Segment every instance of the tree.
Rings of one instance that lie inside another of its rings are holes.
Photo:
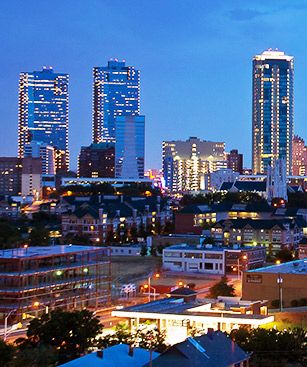
[[[98,318],[94,316],[92,312],[86,310],[69,312],[60,310],[56,310],[49,314],[45,314],[40,318],[35,318],[30,322],[27,333],[27,338],[19,340],[18,345],[21,350],[31,347],[51,346],[57,350],[59,362],[62,363],[78,357],[82,354],[88,351],[89,347],[95,347],[98,343],[96,336],[102,332],[102,326]]]
[[[50,367],[56,366],[59,358],[56,348],[49,345],[33,345],[29,344],[29,345],[18,348],[14,358],[13,362],[10,367],[41,367]]]
[[[276,259],[280,260],[281,262],[285,262],[292,261],[293,259],[292,253],[289,249],[285,247],[286,248],[284,248],[280,250],[276,253]]]
[[[0,364],[1,366],[5,366],[9,364],[8,363],[12,361],[15,349],[12,345],[6,343],[4,340],[0,339]]]
[[[21,235],[19,230],[8,221],[6,220],[1,220],[0,223],[0,245],[2,249],[7,248],[9,248],[13,246],[16,246],[17,243],[21,241]]]
[[[102,348],[106,348],[115,345],[123,343],[126,344],[130,344],[132,339],[132,336],[127,325],[123,323],[120,323],[116,325],[114,333],[107,334],[103,336],[103,337],[99,339],[99,347]]]
[[[145,256],[147,255],[147,248],[146,244],[142,244],[140,252],[140,255],[144,257]]]
[[[220,281],[215,284],[209,289],[210,297],[212,298],[216,298],[219,296],[234,296],[234,291],[235,293],[234,287],[233,285],[229,285],[228,283],[228,279],[226,277],[222,277]]]
[[[29,236],[29,242],[31,246],[44,246],[48,245],[49,239],[49,232],[46,228],[42,227],[38,226],[40,227],[36,227],[32,228],[32,229]]]

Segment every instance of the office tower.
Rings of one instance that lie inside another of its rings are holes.
[[[144,157],[145,127],[145,116],[139,115],[141,116],[116,116],[116,129],[115,158],[115,178],[144,179]]]
[[[227,163],[225,155],[225,142],[214,142],[201,140],[195,137],[191,137],[185,141],[164,141],[162,148],[162,158],[163,174],[165,185],[170,191],[174,192],[197,191],[205,188],[205,180],[204,175],[227,167]]]
[[[26,72],[20,73],[19,88],[19,107],[18,156],[23,159],[25,152],[25,145],[33,141],[40,141],[55,148],[56,170],[64,169],[68,169],[69,165],[68,136],[68,87],[69,79],[68,74],[55,73],[51,67],[43,67],[42,71]]]
[[[292,174],[295,176],[301,176],[306,175],[307,171],[307,148],[305,145],[304,139],[296,135],[295,135],[293,139],[292,154]]]
[[[237,172],[241,174],[242,174],[243,168],[243,154],[239,154],[238,151],[239,150],[233,149],[227,155],[227,167],[228,169],[232,169],[233,172]]]
[[[55,155],[54,148],[51,146],[47,144],[40,142],[35,141],[31,141],[31,142],[25,145],[24,154],[25,157],[41,158],[42,162],[42,174],[45,175],[54,175],[55,173]]]
[[[268,167],[272,165],[278,158],[285,158],[286,164],[286,173],[291,174],[293,123],[293,106],[294,102],[293,91],[294,65],[293,58],[280,51],[273,51],[271,49],[253,57],[253,86],[252,137],[252,161],[253,173],[266,173]]]
[[[22,196],[34,196],[35,199],[39,199],[41,195],[42,183],[42,162],[41,158],[26,157],[22,159],[22,171],[21,190]]]
[[[78,177],[92,177],[113,178],[115,174],[115,148],[114,143],[94,143],[89,146],[82,146],[78,159]]]
[[[94,67],[93,72],[93,115],[92,138],[94,143],[105,142],[115,142],[115,122],[116,116],[129,115],[140,115],[140,71],[131,66],[126,66],[124,61],[114,60],[108,61],[108,66],[104,67]]]
[[[0,157],[0,195],[19,195],[21,191],[21,185],[22,163],[22,159],[15,157]]]

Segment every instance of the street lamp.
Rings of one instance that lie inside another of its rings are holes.
[[[151,286],[151,279],[152,277],[156,278],[160,278],[160,274],[159,273],[153,274],[151,273],[148,277],[148,288],[149,290],[148,295],[148,299],[149,303],[151,300],[151,296],[150,289],[154,287]],[[155,299],[155,291],[154,293],[154,301]]]
[[[45,313],[48,314],[49,312],[49,306],[41,302],[37,301],[36,300],[33,304],[33,308],[34,307],[38,309],[38,308],[40,305],[45,306]]]
[[[282,300],[283,302],[282,297],[283,299],[282,288],[283,279],[280,274],[280,273],[278,273],[277,282],[279,289],[279,298],[280,308],[280,312],[282,312]]]
[[[242,275],[243,273],[243,265],[240,264],[240,257],[238,257],[237,262],[238,278],[239,279],[241,279],[240,272],[241,272]],[[243,261],[247,260],[247,255],[243,255],[242,258],[242,260],[245,260]],[[242,271],[240,271],[240,265],[242,267]]]
[[[6,341],[7,337],[8,320],[8,319],[13,312],[17,311],[17,309],[13,309],[5,316],[4,323],[4,341]]]

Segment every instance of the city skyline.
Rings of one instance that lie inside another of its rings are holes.
[[[295,133],[304,138],[304,125],[307,108],[304,102],[306,94],[307,62],[303,59],[307,48],[297,40],[298,28],[304,26],[307,9],[303,2],[298,1],[289,5],[284,1],[263,5],[256,1],[251,10],[241,0],[232,6],[223,2],[212,3],[197,1],[191,6],[180,4],[174,7],[175,1],[143,5],[142,12],[136,12],[134,25],[129,24],[125,33],[121,28],[132,9],[118,2],[95,2],[92,7],[87,7],[80,2],[74,2],[74,9],[69,9],[69,2],[62,8],[69,11],[70,17],[65,23],[62,14],[56,13],[61,4],[57,1],[52,9],[43,4],[38,11],[42,17],[37,17],[37,27],[42,26],[42,34],[34,33],[27,15],[30,7],[19,6],[14,1],[8,6],[2,8],[2,35],[11,32],[12,37],[2,39],[4,48],[2,90],[6,91],[0,106],[3,118],[1,126],[5,128],[1,137],[1,155],[16,156],[17,124],[17,81],[19,72],[23,70],[36,70],[45,64],[51,64],[57,72],[70,73],[70,132],[71,168],[76,169],[76,158],[81,145],[88,145],[91,141],[91,117],[92,109],[91,70],[96,65],[105,65],[110,58],[126,59],[128,64],[136,67],[142,74],[142,114],[146,114],[146,167],[161,167],[161,140],[185,139],[192,135],[202,139],[226,141],[226,151],[236,148],[244,154],[245,166],[251,166],[251,58],[269,47],[278,48],[295,57],[296,72],[295,83]],[[52,33],[44,26],[47,17],[58,14]],[[24,22],[23,32],[17,33],[13,31],[14,23],[22,18]],[[106,13],[111,17],[103,23],[97,15],[103,6]],[[78,14],[84,12],[92,22],[79,20]],[[135,1],[136,9],[140,9],[142,3]],[[179,29],[182,22],[188,25],[183,30]],[[111,26],[115,18],[114,9],[118,26]],[[193,25],[185,21],[193,18]],[[101,42],[101,47],[97,47],[98,38]],[[288,16],[283,18],[281,10]],[[229,74],[230,59],[232,68]],[[136,41],[131,45],[131,38]],[[242,42],[246,45],[243,49]]]

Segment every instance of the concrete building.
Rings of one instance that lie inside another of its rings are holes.
[[[26,144],[24,147],[24,157],[41,158],[42,164],[42,174],[45,175],[55,175],[55,151],[54,147],[45,143],[36,141],[30,141],[32,142]]]
[[[22,196],[32,196],[37,199],[41,196],[42,182],[42,162],[41,158],[26,157],[22,159],[22,179],[21,192]]]
[[[89,146],[82,146],[78,159],[78,177],[93,178],[111,178],[115,177],[115,148],[114,143],[105,143],[102,142],[98,143],[94,143]]]
[[[15,195],[19,195],[21,191],[21,187],[22,165],[22,159],[15,157],[0,157],[0,195],[8,195],[10,196]]]
[[[265,248],[260,246],[250,247],[247,246],[241,247],[237,245],[225,247],[207,244],[200,244],[195,246],[184,244],[169,246],[163,250],[163,267],[168,270],[175,271],[193,272],[209,274],[225,275],[227,273],[239,273],[246,270],[263,266],[265,262],[266,253],[265,252]]]
[[[283,307],[291,307],[291,302],[307,298],[307,260],[305,259],[280,264],[248,271],[243,274],[242,291],[242,297],[245,299],[256,300],[260,295],[271,302],[277,300],[282,303]]]
[[[239,172],[239,174],[242,174],[243,170],[243,154],[238,153],[238,149],[234,149],[227,153],[227,168],[232,170],[234,172]]]
[[[306,148],[305,143],[304,139],[296,135],[295,135],[293,139],[292,148],[292,174],[296,176],[303,176],[307,174],[307,146]]]
[[[214,142],[201,140],[195,137],[191,137],[185,141],[164,141],[162,147],[163,173],[166,188],[175,193],[177,192],[198,191],[204,189],[204,175],[217,170],[227,168],[227,163],[225,153],[225,142]]]
[[[165,330],[166,334],[166,340],[169,344],[173,345],[184,340],[191,335],[191,331],[196,329],[201,330],[205,333],[211,329],[229,332],[235,328],[242,326],[250,328],[254,328],[274,321],[274,316],[267,316],[267,301],[246,301],[242,300],[238,297],[218,297],[218,299],[193,299],[184,295],[180,296],[176,292],[176,298],[171,292],[170,297],[160,300],[128,307],[121,310],[116,310],[112,312],[112,316],[123,318],[130,320],[130,327],[133,332],[148,320],[155,324],[159,330]]]
[[[63,246],[29,247],[18,248],[0,251],[0,316],[4,317],[4,315],[13,310],[12,316],[20,320],[23,314],[34,315],[58,308],[67,309],[81,309],[87,306],[98,307],[110,299],[110,267],[109,250],[105,248],[88,246],[61,245]]]

